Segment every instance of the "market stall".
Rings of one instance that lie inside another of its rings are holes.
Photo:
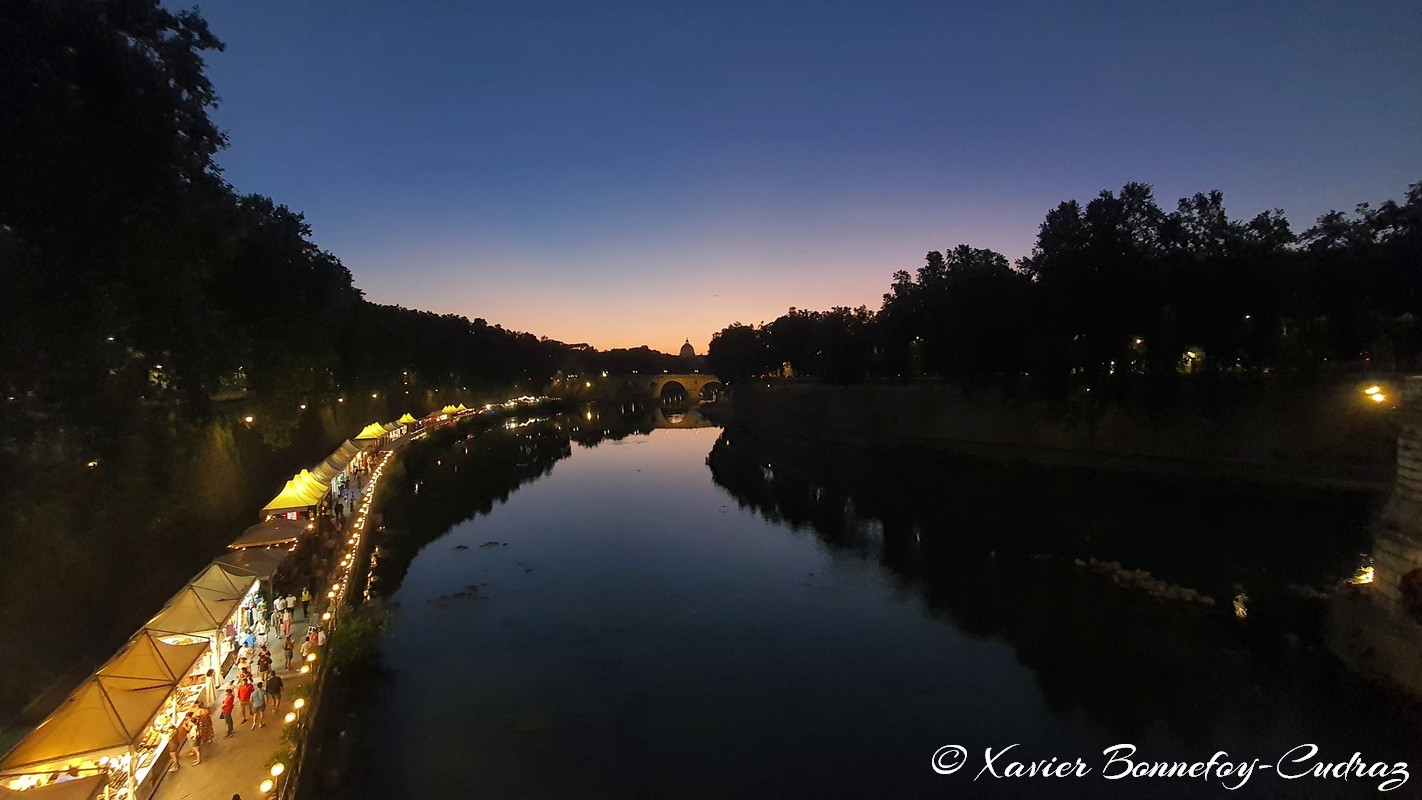
[[[270,582],[287,558],[291,556],[291,550],[284,547],[273,547],[269,548],[253,547],[252,548],[234,549],[215,560],[232,570],[249,574],[261,581]]]
[[[292,520],[280,517],[248,527],[238,538],[228,545],[229,549],[261,548],[294,544],[303,536],[315,529],[314,523],[301,520]]]
[[[228,569],[220,564],[212,563],[190,581],[189,585],[196,588],[211,590],[221,597],[232,598],[245,598],[255,581],[251,575]]]
[[[231,592],[221,591],[190,585],[178,594],[153,618],[143,627],[161,641],[172,644],[203,642],[210,650],[209,661],[200,668],[199,673],[213,668],[219,675],[225,673],[228,659],[234,651],[237,634],[245,628],[244,610],[256,607],[259,583],[254,576],[245,576],[250,583],[240,596],[233,597]]]
[[[193,702],[202,698],[203,686],[188,679],[195,666],[202,662],[208,649],[207,642],[169,644],[143,631],[87,681],[60,707],[9,752],[0,764],[0,787],[31,797],[69,797],[66,791],[87,799],[97,792],[117,800],[150,797],[166,768],[162,756],[181,716],[191,710],[200,712]],[[93,792],[84,795],[79,787],[57,790],[49,787],[97,779]],[[43,789],[47,794],[30,795]]]
[[[360,451],[361,447],[353,442],[348,440],[329,456],[309,472],[321,483],[329,485],[343,472]]]
[[[295,519],[299,513],[308,511],[318,506],[328,490],[328,485],[321,482],[305,469],[287,482],[279,494],[263,507],[260,513],[263,521],[278,516],[286,516],[290,519]]]
[[[46,783],[27,790],[12,790],[0,785],[0,800],[101,800],[108,796],[108,782],[104,773],[77,777],[65,772],[46,777]]]
[[[372,422],[353,438],[352,441],[363,448],[367,448],[371,445],[377,443],[387,432],[384,426],[380,423],[376,422]]]

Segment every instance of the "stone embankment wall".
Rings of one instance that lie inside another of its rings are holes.
[[[1422,663],[1416,656],[1422,649],[1422,594],[1404,587],[1422,575],[1422,377],[1408,378],[1403,389],[1396,454],[1396,477],[1392,491],[1374,529],[1372,581],[1343,587],[1331,598],[1326,633],[1329,647],[1346,666],[1369,680],[1394,688],[1417,700],[1422,700]]]
[[[1391,495],[1378,522],[1373,556],[1375,570],[1373,587],[1387,602],[1400,605],[1403,601],[1401,585],[1403,578],[1414,570],[1422,569],[1422,377],[1408,378],[1404,388],[1396,457],[1396,478]]]
[[[1362,392],[1367,382],[1361,379],[1300,387],[1272,380],[1232,386],[1205,399],[1184,393],[1172,409],[1151,415],[1145,409],[1113,405],[1084,412],[1081,407],[1011,398],[991,389],[971,390],[947,384],[875,384],[844,387],[793,381],[736,385],[728,411],[733,423],[771,432],[869,446],[937,447],[990,458],[1144,472],[1178,472],[1251,480],[1278,481],[1386,493],[1393,483],[1393,453],[1398,434],[1398,411],[1391,395],[1399,384],[1382,381],[1390,395],[1388,403],[1372,404]]]

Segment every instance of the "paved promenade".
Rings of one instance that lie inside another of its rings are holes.
[[[225,739],[225,723],[217,718],[218,707],[212,709],[216,737],[213,743],[203,747],[201,765],[194,767],[186,755],[179,770],[168,772],[153,800],[230,800],[233,794],[240,794],[245,800],[262,797],[258,787],[261,781],[269,776],[267,761],[283,746],[280,738],[285,714],[291,710],[297,687],[306,685],[310,677],[299,674],[299,661],[294,661],[292,671],[277,669],[284,682],[282,707],[274,712],[269,701],[265,727],[253,730],[250,725],[241,725],[240,709],[234,709],[234,736]],[[266,640],[280,667],[283,660],[280,637],[270,632]],[[299,617],[292,624],[292,638],[299,644],[307,629],[307,621]],[[235,669],[228,674],[226,683],[235,682]]]

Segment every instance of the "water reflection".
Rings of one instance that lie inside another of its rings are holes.
[[[1164,724],[1190,746],[1202,748],[1283,736],[1297,725],[1349,747],[1363,737],[1386,747],[1377,725],[1411,738],[1416,719],[1379,712],[1359,731],[1357,708],[1388,708],[1390,699],[1343,677],[1319,645],[1320,594],[1300,589],[1337,584],[1364,545],[1371,499],[1324,492],[1265,492],[1244,487],[992,464],[937,454],[881,454],[736,432],[721,435],[706,460],[716,483],[766,520],[813,532],[842,559],[874,559],[893,573],[900,591],[920,595],[933,612],[972,636],[1009,641],[1058,716],[1083,714],[1114,736],[1137,737]],[[1085,559],[1119,560],[1220,594],[1216,607],[1160,600],[1082,568]]]
[[[1415,727],[1386,698],[1341,679],[1313,642],[1314,607],[1288,585],[1325,585],[1351,564],[1353,542],[1338,543],[1337,531],[1363,527],[1368,502],[1347,496],[1254,494],[1237,489],[956,461],[929,454],[882,455],[693,427],[653,407],[581,407],[547,420],[426,442],[408,456],[387,516],[403,560],[385,585],[397,614],[386,649],[387,681],[347,728],[360,740],[362,780],[328,797],[926,797],[966,791],[982,796],[1197,796],[1222,789],[1191,784],[978,786],[933,775],[926,761],[936,747],[953,741],[973,749],[1019,742],[1042,756],[1097,757],[1105,746],[1130,740],[1155,758],[1204,759],[1217,750],[1271,760],[1300,742],[1317,742],[1330,757],[1410,758]],[[1075,564],[1092,558],[1139,567],[1226,600],[1216,607],[1160,600]],[[1290,796],[1368,796],[1370,784],[1287,786]],[[1228,602],[1237,583],[1249,588],[1249,619],[1235,620]],[[1277,796],[1280,783],[1257,781],[1245,796]],[[1366,727],[1355,724],[1357,708],[1368,708]]]

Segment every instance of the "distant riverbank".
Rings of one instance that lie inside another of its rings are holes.
[[[731,401],[709,412],[717,421],[781,435],[872,447],[938,449],[1002,461],[1156,474],[1170,474],[1384,493],[1392,486],[1397,425],[1395,409],[1368,403],[1357,380],[1342,380],[1300,387],[1279,382],[1257,382],[1230,387],[1222,403],[1217,392],[1208,403],[1187,393],[1170,412],[1153,414],[1120,405],[1107,405],[1087,415],[1069,405],[1008,397],[998,390],[945,384],[871,384],[840,386],[798,381],[743,383],[734,387]]]

